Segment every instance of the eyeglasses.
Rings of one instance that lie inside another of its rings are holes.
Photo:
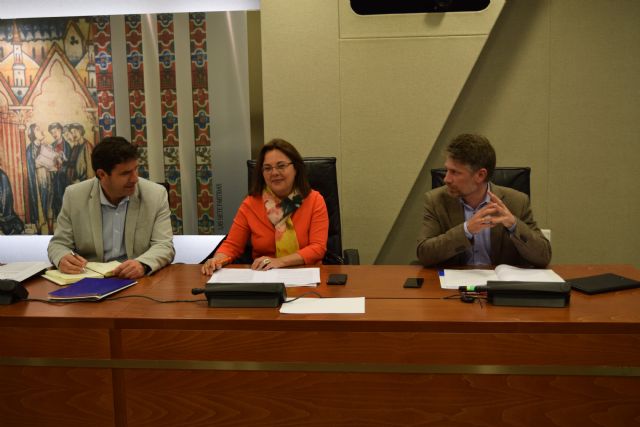
[[[278,163],[274,166],[268,165],[264,165],[262,168],[262,172],[268,174],[272,172],[274,170],[276,170],[281,173],[282,172],[290,165],[292,164],[292,162],[284,163],[286,162],[282,162]]]

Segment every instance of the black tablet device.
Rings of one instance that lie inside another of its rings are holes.
[[[628,278],[611,273],[597,275],[567,280],[572,288],[587,294],[596,294],[640,287],[640,281]]]

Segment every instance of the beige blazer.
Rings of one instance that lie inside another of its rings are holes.
[[[458,198],[450,196],[443,185],[426,193],[422,226],[417,245],[417,257],[424,266],[445,265],[465,265],[465,251],[471,249],[472,244],[464,232],[464,211]],[[492,183],[491,191],[502,200],[517,220],[516,228],[511,235],[504,226],[499,225],[491,229],[490,237],[491,245],[491,260],[493,265],[504,264],[525,266],[546,267],[551,259],[551,245],[534,222],[528,196],[525,194],[510,188],[498,186]]]
[[[125,246],[128,259],[135,259],[151,267],[152,272],[158,270],[171,262],[175,255],[167,194],[162,186],[140,178],[135,191],[129,200],[125,223]],[[64,194],[62,206],[53,237],[48,245],[48,255],[51,262],[58,267],[61,258],[72,250],[90,261],[104,262],[104,253],[102,227],[102,214],[100,200],[99,179],[93,178],[67,187]]]

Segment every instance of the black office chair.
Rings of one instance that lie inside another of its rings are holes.
[[[531,169],[528,167],[499,167],[495,169],[491,182],[492,182],[498,185],[512,188],[524,193],[530,198],[530,177]],[[432,184],[432,188],[436,188],[444,185],[444,178],[447,170],[443,168],[438,168],[436,169],[431,169]]]
[[[169,204],[170,202],[170,194],[169,196],[170,189],[170,185],[169,183],[165,181],[166,182],[156,182],[161,185],[165,188],[165,189],[167,193],[167,197]]]
[[[358,265],[360,262],[358,249],[348,249],[342,250],[340,212],[336,168],[336,157],[305,157],[304,161],[309,181],[312,188],[323,195],[327,208],[329,219],[329,226],[327,246],[327,251],[323,260],[323,264],[339,264]],[[253,174],[255,168],[256,160],[248,160],[247,163],[248,181],[250,187]],[[244,264],[251,263],[251,248],[248,247],[242,257],[235,261]]]

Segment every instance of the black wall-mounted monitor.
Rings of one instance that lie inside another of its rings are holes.
[[[484,10],[490,4],[490,0],[351,0],[351,7],[354,12],[360,15],[393,14],[422,13],[464,12],[477,11]]]

